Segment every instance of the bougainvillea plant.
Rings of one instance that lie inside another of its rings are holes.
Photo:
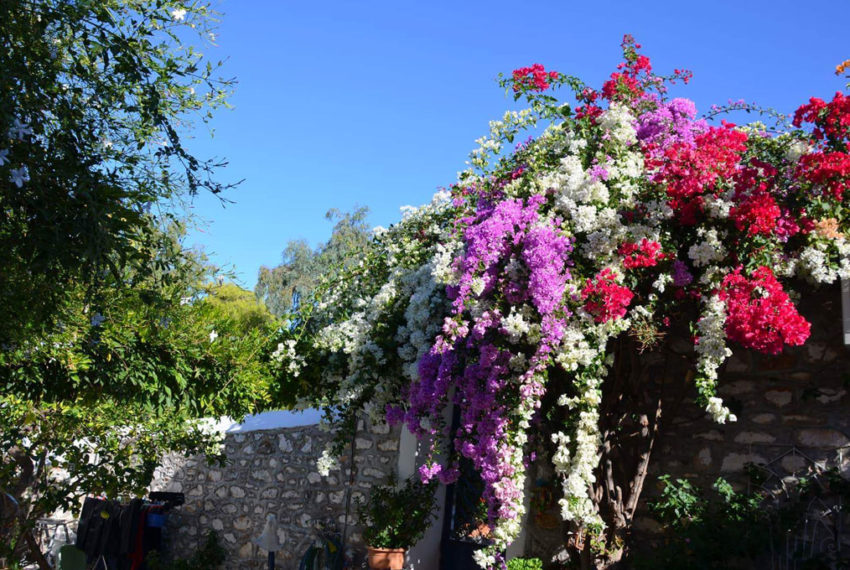
[[[329,423],[338,430],[337,445],[322,457],[322,468],[330,468],[362,412],[405,426],[432,446],[432,455],[419,471],[423,479],[454,480],[459,457],[470,459],[483,480],[492,534],[491,545],[475,554],[481,567],[504,567],[503,551],[520,531],[526,470],[532,455],[528,438],[542,432],[555,444],[551,459],[562,486],[561,515],[572,525],[572,550],[597,549],[593,556],[615,558],[619,540],[605,528],[628,523],[629,512],[612,522],[595,490],[603,448],[600,408],[615,360],[611,343],[629,332],[655,339],[683,319],[689,320],[694,346],[691,379],[698,403],[720,424],[737,419],[715,392],[719,369],[734,344],[771,354],[806,341],[811,326],[798,312],[783,283],[794,277],[818,284],[850,277],[850,186],[850,103],[840,92],[829,102],[814,98],[795,113],[792,126],[713,124],[698,116],[693,101],[667,96],[667,85],[690,80],[689,72],[678,70],[668,77],[658,76],[631,36],[623,41],[624,60],[599,90],[538,65],[520,69],[501,81],[504,88],[529,106],[493,122],[457,183],[437,194],[431,204],[407,212],[395,227],[377,230],[371,251],[355,269],[329,277],[312,303],[304,303],[269,352],[281,371],[280,392],[303,405],[324,405]],[[557,99],[551,92],[567,86],[576,94],[577,106]],[[561,414],[540,413],[545,399],[557,401]],[[537,134],[508,150],[523,130]],[[568,380],[553,385],[553,374]]]

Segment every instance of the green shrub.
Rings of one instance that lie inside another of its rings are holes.
[[[507,561],[507,570],[542,570],[543,564],[539,558],[515,558]]]
[[[392,484],[373,488],[367,501],[356,500],[360,523],[363,527],[363,538],[369,546],[380,548],[409,548],[420,540],[429,526],[434,515],[436,483],[423,484],[418,479],[408,478],[400,488]]]
[[[672,480],[668,474],[659,478],[664,485],[661,497],[650,504],[651,511],[665,529],[665,544],[651,553],[636,556],[635,566],[638,570],[663,568],[667,570],[726,570],[752,568],[755,559],[769,549],[772,533],[774,512],[763,505],[764,497],[756,494],[737,493],[723,478],[717,479],[709,493],[683,479]]]

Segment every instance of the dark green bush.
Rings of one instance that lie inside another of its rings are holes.
[[[400,488],[392,484],[373,488],[368,500],[364,502],[358,499],[356,502],[360,523],[363,527],[363,538],[369,546],[380,548],[409,548],[420,540],[429,526],[434,515],[436,483],[424,484],[417,479],[408,478]]]

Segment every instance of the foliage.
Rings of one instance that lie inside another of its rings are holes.
[[[136,281],[134,288],[104,287],[87,304],[81,292],[69,319],[53,335],[0,352],[0,382],[4,389],[0,427],[0,486],[12,494],[20,504],[13,521],[3,520],[2,541],[14,549],[36,519],[60,508],[76,511],[83,496],[96,494],[114,498],[144,494],[163,453],[206,454],[210,461],[223,461],[218,448],[219,434],[211,432],[194,418],[225,415],[239,416],[265,406],[268,371],[258,357],[272,326],[266,323],[250,329],[204,299],[206,288],[201,286],[206,271],[199,261],[182,251],[171,278],[180,282],[165,288],[157,277]]]
[[[614,349],[630,334],[646,346],[663,339],[665,331],[691,328],[694,343],[693,370],[679,384],[695,384],[698,402],[717,423],[737,420],[716,392],[719,368],[731,353],[730,343],[769,353],[805,342],[811,329],[786,290],[793,277],[824,285],[850,276],[850,157],[847,153],[849,105],[840,93],[829,103],[816,98],[797,109],[792,126],[712,124],[697,117],[694,102],[668,96],[668,85],[690,80],[686,70],[660,76],[629,35],[623,41],[624,60],[597,91],[576,78],[535,66],[518,69],[501,84],[528,108],[507,112],[470,156],[470,169],[426,206],[406,212],[400,223],[376,234],[367,251],[345,271],[327,274],[268,347],[279,378],[277,394],[297,405],[321,405],[338,438],[319,464],[326,471],[351,437],[358,414],[403,423],[432,449],[420,472],[423,480],[455,481],[459,456],[471,460],[483,479],[493,544],[475,555],[481,567],[502,567],[504,549],[519,533],[530,438],[550,433],[555,447],[551,458],[562,488],[561,515],[573,528],[572,555],[611,559],[623,546],[622,520],[599,506],[608,494],[597,476],[604,434],[618,433],[602,407],[621,400],[606,387],[617,384]],[[579,104],[556,98],[553,90],[569,87]],[[445,422],[449,405],[460,415],[456,431]],[[539,136],[523,140],[520,135],[534,128]],[[590,554],[575,552],[589,544]]]
[[[435,495],[436,483],[423,483],[413,478],[408,478],[400,488],[395,485],[376,486],[371,490],[369,498],[365,502],[358,498],[356,503],[364,540],[369,546],[377,548],[410,548],[420,540],[431,523],[435,513],[436,500]]]
[[[109,398],[151,413],[162,409],[179,408],[195,414],[210,415],[228,411],[236,415],[248,411],[264,398],[264,374],[255,353],[272,328],[270,321],[250,331],[217,305],[204,300],[209,269],[193,253],[181,250],[178,233],[171,236],[169,249],[163,249],[154,261],[169,277],[169,285],[158,275],[140,275],[126,270],[122,284],[108,279],[94,291],[70,290],[62,320],[51,333],[23,341],[0,351],[0,386],[5,394],[29,399],[36,406],[50,402],[70,402],[95,405]]]
[[[333,208],[326,213],[326,219],[335,222],[330,239],[312,250],[304,240],[293,240],[288,243],[282,255],[282,263],[274,268],[260,267],[255,293],[275,315],[281,316],[298,309],[300,300],[308,298],[313,294],[322,276],[331,271],[342,270],[357,262],[360,254],[366,248],[371,236],[371,232],[366,224],[369,208],[361,207],[352,212],[343,213]]]
[[[507,570],[543,570],[543,564],[541,560],[537,558],[515,558],[507,560]]]
[[[206,535],[203,543],[195,553],[188,560],[184,559],[177,559],[168,564],[161,562],[156,551],[150,553],[145,562],[147,566],[151,570],[215,570],[221,567],[226,558],[226,551],[221,544],[216,531],[209,531]]]
[[[850,495],[850,485],[836,467],[798,475],[783,484],[784,493],[736,492],[728,482],[720,477],[708,492],[693,485],[685,479],[672,480],[668,474],[659,478],[664,487],[659,498],[649,503],[652,513],[664,528],[664,543],[659,547],[635,557],[634,565],[638,570],[654,568],[719,570],[755,567],[764,556],[778,551],[792,557],[801,568],[816,568],[841,567],[849,561],[831,549],[803,548],[791,537],[811,525],[809,509],[815,497],[828,502],[837,499],[832,515],[843,517],[841,505]],[[762,473],[754,466],[749,467],[751,479]],[[823,509],[818,509],[818,514],[824,515]]]
[[[651,510],[666,530],[665,544],[646,557],[636,562],[638,568],[702,569],[715,570],[753,567],[756,558],[770,548],[771,540],[780,537],[774,530],[771,511],[765,507],[765,496],[736,492],[726,480],[720,478],[715,482],[710,493],[705,492],[684,479],[673,480],[667,475],[659,478],[664,486],[659,499],[651,503]]]
[[[214,310],[233,323],[233,330],[247,334],[255,330],[269,330],[275,323],[275,318],[263,304],[259,303],[253,293],[240,287],[233,283],[223,283],[219,285],[208,286],[204,302],[210,305]]]
[[[155,228],[174,216],[167,203],[203,189],[217,193],[226,187],[211,177],[219,163],[197,159],[186,149],[180,134],[194,116],[205,121],[212,109],[223,104],[232,82],[216,78],[218,65],[209,61],[189,42],[193,36],[203,43],[212,42],[215,15],[205,3],[142,0],[14,0],[0,4],[0,206],[4,214],[0,222],[0,344],[35,338],[61,321],[68,290],[100,285],[108,272],[117,280],[125,268],[154,271],[150,262],[160,245]]]
[[[208,285],[215,277],[202,258],[183,247],[182,202],[202,190],[218,193],[229,186],[214,179],[222,163],[194,157],[182,140],[193,119],[207,120],[212,110],[223,105],[233,82],[216,77],[220,65],[206,59],[197,44],[212,45],[216,15],[203,1],[186,5],[175,0],[16,0],[0,3],[0,260],[0,485],[19,505],[0,511],[0,542],[20,561],[22,544],[28,541],[34,520],[60,507],[76,509],[83,494],[98,493],[112,498],[141,494],[150,482],[155,465],[164,453],[207,453],[210,460],[221,460],[217,437],[194,419],[206,415],[240,415],[264,406],[267,398],[267,369],[259,357],[275,322],[256,305],[247,303],[243,292]]]

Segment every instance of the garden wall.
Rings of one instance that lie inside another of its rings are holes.
[[[788,348],[776,357],[738,350],[722,369],[718,390],[739,420],[719,426],[694,404],[691,392],[674,405],[666,407],[635,527],[635,534],[650,545],[660,530],[645,506],[659,491],[658,475],[682,476],[707,489],[721,475],[742,490],[751,485],[745,471],[745,464],[759,465],[764,489],[783,489],[797,476],[819,467],[838,466],[846,476],[850,470],[850,349],[844,345],[839,286],[805,292],[799,310],[812,324],[812,336],[804,347]],[[216,530],[229,554],[226,570],[265,568],[266,558],[250,541],[261,533],[267,513],[276,513],[280,524],[279,537],[284,547],[278,554],[278,568],[296,568],[299,558],[315,538],[315,522],[331,519],[341,528],[346,524],[346,497],[348,466],[323,478],[316,471],[316,461],[329,436],[314,425],[227,434],[225,442],[229,462],[226,468],[209,468],[201,460],[167,457],[157,473],[153,489],[184,492],[187,504],[175,510],[170,522],[170,553],[189,557],[208,528]],[[408,477],[419,464],[412,435],[384,426],[361,426],[355,441],[355,480],[351,499],[368,494],[369,487],[382,483],[392,471]],[[534,555],[549,560],[563,542],[563,529],[558,513],[559,486],[545,463],[533,470],[527,487],[530,507],[522,536],[509,555]],[[661,355],[652,352],[642,356],[655,382],[680,384],[693,356],[690,338],[668,338],[668,345],[678,357],[676,366],[660,366]],[[414,554],[413,566],[418,570],[436,570],[442,513]],[[363,553],[352,503],[348,517],[350,544]],[[850,548],[850,537],[844,535],[845,548]]]
[[[845,346],[840,288],[838,284],[817,291],[805,290],[798,309],[812,324],[810,340],[803,346],[785,349],[781,354],[773,356],[739,350],[725,363],[718,384],[718,392],[737,416],[737,421],[721,425],[715,423],[692,401],[696,391],[686,394],[682,401],[664,409],[660,436],[652,456],[641,507],[635,522],[636,543],[652,544],[660,529],[649,514],[647,502],[660,493],[659,475],[669,474],[674,478],[686,478],[703,488],[709,488],[718,477],[727,478],[738,490],[755,490],[756,485],[776,494],[787,493],[798,476],[835,466],[846,478],[850,478],[850,348]],[[549,477],[551,471],[543,465],[532,484],[532,511],[528,521],[526,550],[542,557],[550,556],[560,544],[562,530],[557,515],[558,490]],[[657,371],[654,381],[679,383],[685,370],[681,365],[661,367],[659,354],[647,354],[642,358],[649,369]],[[692,356],[692,342],[687,338],[675,338],[668,341],[673,353],[684,356],[679,363],[688,362]],[[842,551],[850,550],[850,532],[840,537]],[[747,472],[748,463],[755,467],[757,482],[753,483]]]
[[[371,486],[384,483],[389,475],[397,469],[399,432],[385,425],[365,426],[361,423],[355,440],[354,483],[348,505],[349,457],[344,457],[342,467],[323,478],[317,471],[316,462],[330,436],[315,425],[227,434],[224,443],[229,462],[225,468],[209,467],[202,458],[166,457],[156,473],[151,490],[184,492],[187,503],[173,511],[168,522],[168,555],[188,558],[196,549],[208,530],[215,530],[228,553],[227,570],[267,568],[266,553],[257,549],[251,541],[262,532],[267,514],[275,514],[279,523],[278,534],[282,547],[277,556],[277,568],[296,568],[303,553],[316,538],[316,523],[331,521],[341,530],[347,524],[351,544],[359,547],[361,540],[355,521],[354,499],[367,494]]]

